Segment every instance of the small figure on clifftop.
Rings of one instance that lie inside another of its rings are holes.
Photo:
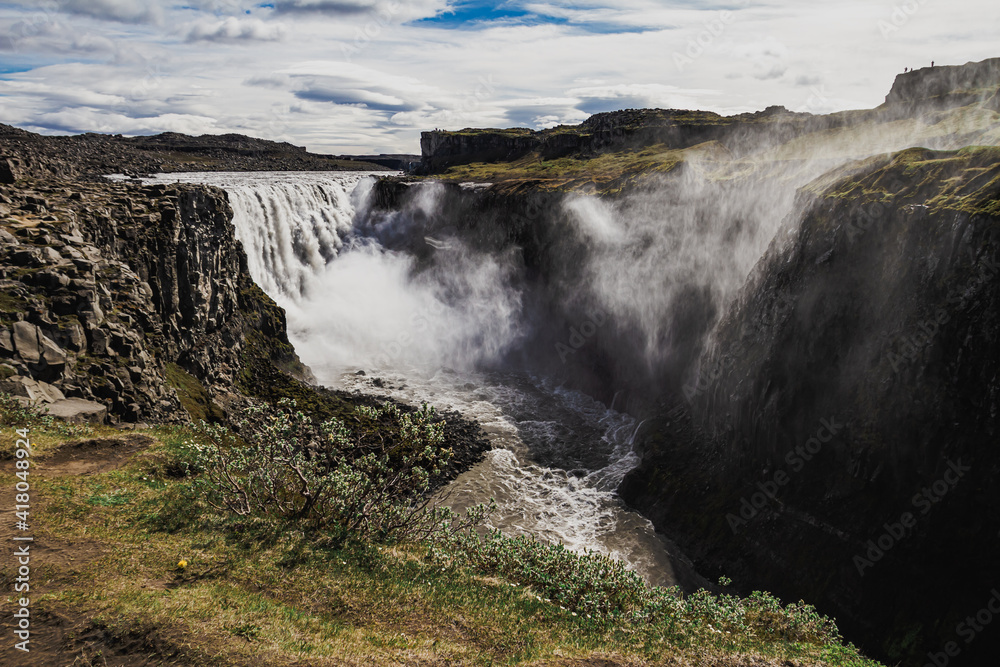
[[[935,64],[933,60],[931,63],[931,67],[933,68]]]
[[[904,67],[904,73],[908,72],[908,68]]]

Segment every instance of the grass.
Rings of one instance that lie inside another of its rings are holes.
[[[624,186],[650,174],[669,173],[687,157],[697,154],[710,154],[718,150],[717,145],[705,144],[682,150],[669,149],[663,143],[638,150],[606,153],[591,157],[568,157],[544,160],[535,153],[511,162],[475,163],[451,167],[444,174],[434,175],[433,179],[458,182],[476,182],[509,183],[531,181],[535,188],[545,191],[587,190],[610,194],[621,191]]]
[[[118,431],[110,427],[98,425],[78,425],[66,423],[32,409],[22,408],[15,398],[0,392],[0,450],[0,461],[13,459],[18,438],[13,429],[30,428],[32,433],[32,457],[38,459],[47,458],[69,440],[112,435],[119,435]]]
[[[217,422],[224,420],[224,412],[212,400],[206,389],[198,380],[175,363],[171,362],[165,365],[165,377],[168,383],[174,388],[180,402],[193,420],[201,420]]]
[[[997,196],[1000,191],[1000,148],[992,146],[969,146],[956,151],[936,151],[923,148],[912,148],[887,156],[873,158],[850,165],[825,176],[807,187],[815,193],[827,197],[862,202],[901,203],[913,203],[927,206],[932,213],[947,210],[976,215],[1000,216],[1000,204]]]
[[[187,427],[157,427],[143,431],[154,443],[119,469],[88,475],[34,477],[33,530],[49,544],[62,545],[74,561],[60,568],[44,562],[37,573],[44,590],[33,597],[36,610],[75,610],[84,630],[99,630],[122,646],[137,642],[171,656],[171,664],[236,665],[252,661],[261,665],[460,664],[464,665],[575,664],[571,661],[603,657],[612,665],[668,664],[691,665],[784,664],[877,666],[838,641],[782,634],[789,617],[765,604],[729,625],[724,619],[735,599],[701,594],[670,603],[669,622],[596,613],[590,617],[559,605],[551,591],[561,584],[534,566],[554,549],[526,541],[515,562],[474,564],[458,552],[425,544],[334,543],[291,526],[253,518],[238,520],[213,513],[198,496],[184,461],[199,433]],[[37,421],[31,436],[50,450],[81,435],[62,431],[58,425]],[[25,417],[7,402],[1,413],[5,433]],[[566,552],[557,556],[574,568],[574,556]]]
[[[15,314],[21,312],[25,312],[26,308],[26,302],[17,296],[9,293],[0,293],[0,313],[11,314]]]

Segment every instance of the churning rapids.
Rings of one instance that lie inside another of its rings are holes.
[[[639,425],[635,419],[542,376],[502,370],[483,371],[519,338],[520,295],[509,283],[509,270],[502,259],[472,252],[453,240],[425,236],[420,215],[387,216],[374,222],[368,211],[373,175],[347,171],[343,173],[204,173],[163,175],[152,182],[194,182],[220,186],[229,193],[237,235],[246,250],[253,279],[287,312],[289,335],[300,357],[324,385],[391,396],[415,404],[425,401],[439,409],[453,409],[480,422],[495,447],[484,460],[452,483],[449,503],[459,508],[495,497],[499,508],[490,523],[508,534],[527,533],[578,551],[593,550],[621,559],[653,585],[677,584],[675,547],[655,534],[649,521],[624,506],[614,492],[625,474],[639,462],[631,447]],[[403,237],[429,246],[446,258],[428,270],[419,270],[417,258],[405,251],[387,248],[388,240]],[[434,216],[434,190],[431,186],[419,207],[423,216]]]

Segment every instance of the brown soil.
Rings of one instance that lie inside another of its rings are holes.
[[[130,435],[123,438],[103,438],[71,443],[59,449],[51,456],[36,463],[34,474],[51,477],[81,475],[101,473],[116,469],[122,466],[136,453],[152,444],[153,439],[142,435]]]

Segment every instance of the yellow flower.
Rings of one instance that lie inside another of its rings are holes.
[[[180,569],[185,569],[189,562],[183,559],[178,562],[177,567]]]

